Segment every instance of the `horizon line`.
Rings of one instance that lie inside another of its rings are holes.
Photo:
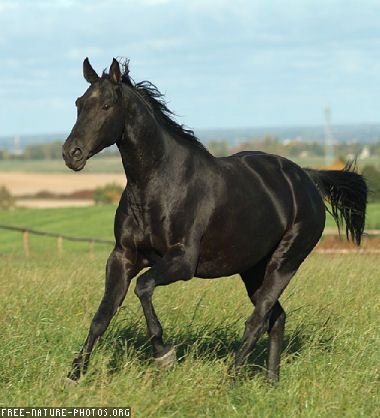
[[[324,127],[325,123],[318,123],[313,124],[291,124],[257,125],[235,126],[221,127],[201,127],[195,128],[187,127],[195,132],[200,131],[237,130],[260,129],[275,129],[298,128],[309,128]],[[10,133],[0,134],[0,138],[5,138],[45,136],[57,136],[68,135],[69,131],[61,131],[59,132],[51,132],[25,133]],[[358,122],[336,123],[331,124],[332,127],[347,126],[374,125],[380,125],[380,121],[376,122]]]

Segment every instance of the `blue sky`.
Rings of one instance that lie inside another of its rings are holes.
[[[82,76],[82,60],[87,56],[99,72],[110,65],[113,56],[130,58],[131,77],[137,81],[148,79],[157,85],[166,95],[169,105],[176,113],[179,121],[194,129],[207,128],[323,124],[323,108],[331,106],[333,123],[380,122],[380,0],[259,0],[177,0],[82,0],[0,0],[0,135],[68,132],[75,121],[75,99],[88,87]]]

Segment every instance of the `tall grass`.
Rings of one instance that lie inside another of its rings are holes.
[[[83,255],[57,257],[46,251],[27,260],[17,255],[0,256],[0,289],[2,300],[0,307],[1,336],[0,341],[0,404],[17,406],[131,406],[134,416],[147,417],[234,417],[379,417],[379,288],[378,257],[370,255],[330,256],[314,255],[308,258],[282,297],[288,317],[281,381],[276,387],[266,383],[263,372],[266,344],[266,337],[261,340],[237,383],[231,384],[226,371],[232,360],[232,352],[239,344],[245,320],[253,309],[237,276],[218,280],[191,280],[156,289],[154,301],[168,341],[178,345],[179,363],[174,369],[167,371],[157,370],[151,360],[151,350],[146,338],[145,323],[138,301],[131,290],[124,304],[95,350],[89,372],[76,387],[67,387],[64,383],[72,358],[83,342],[92,316],[102,295],[106,252],[101,250],[92,261]]]

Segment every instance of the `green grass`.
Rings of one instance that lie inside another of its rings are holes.
[[[380,203],[372,203],[368,204],[366,223],[366,228],[369,229],[380,229]]]
[[[149,417],[234,417],[378,417],[380,412],[379,395],[379,280],[377,255],[312,255],[304,263],[282,298],[288,317],[280,385],[273,387],[264,380],[266,337],[261,340],[237,383],[231,384],[227,371],[241,338],[245,320],[252,310],[239,277],[210,281],[196,279],[156,289],[154,302],[168,341],[178,345],[179,363],[172,371],[158,371],[151,360],[151,350],[146,338],[145,323],[139,303],[131,289],[122,308],[95,350],[89,373],[75,388],[65,386],[64,380],[73,357],[83,342],[90,322],[103,292],[105,263],[110,250],[109,246],[98,245],[95,257],[87,256],[87,244],[64,242],[64,255],[57,256],[55,240],[44,237],[31,237],[31,258],[23,258],[20,234],[0,230],[0,292],[2,299],[0,306],[0,405],[39,406],[132,406],[134,416]],[[99,206],[88,208],[32,210],[22,209],[0,213],[0,223],[31,227],[68,234],[112,238],[115,207]],[[378,225],[380,205],[370,205],[368,225]]]
[[[366,220],[366,224],[365,229],[380,229],[380,203],[369,203],[367,207]],[[336,228],[336,224],[332,217],[329,213],[327,213],[326,222],[326,227],[332,228]]]
[[[28,227],[43,231],[60,233],[73,236],[88,237],[113,240],[113,222],[115,214],[116,206],[106,205],[108,206],[96,206],[80,208],[36,209],[17,209],[9,211],[0,211],[0,224],[22,227]],[[0,253],[19,253],[22,249],[22,238],[20,233],[0,229]],[[53,238],[31,235],[30,240],[31,251],[36,253],[50,249],[56,245],[56,240]],[[89,250],[87,243],[64,241],[64,249],[68,251],[77,251],[81,252]],[[104,244],[97,244],[96,249],[104,248]]]
[[[27,260],[17,255],[0,257],[0,289],[2,297],[0,308],[1,337],[0,342],[0,405],[27,406],[131,406],[135,417],[374,417],[379,416],[379,302],[378,257],[371,255],[332,256],[314,255],[307,259],[281,299],[288,314],[285,349],[282,361],[282,378],[279,386],[271,386],[265,381],[263,372],[266,337],[261,340],[238,382],[231,385],[226,371],[232,360],[232,352],[238,346],[246,318],[252,309],[239,278],[235,277],[213,281],[196,279],[157,289],[154,302],[168,341],[178,345],[180,360],[175,369],[163,372],[156,369],[150,358],[151,352],[145,336],[145,322],[137,299],[131,290],[118,314],[95,350],[88,375],[75,387],[66,387],[63,382],[75,352],[80,348],[103,291],[103,273],[107,252],[100,251],[95,259],[73,254],[58,258],[53,251],[36,255]]]
[[[116,206],[93,206],[84,208],[39,209],[19,209],[8,211],[0,211],[0,224],[12,225],[14,226],[34,228],[39,230],[59,233],[76,236],[92,237],[103,239],[113,239],[113,222]],[[0,253],[20,253],[22,250],[22,239],[21,234],[4,230],[0,230]],[[30,236],[30,241],[31,251],[35,253],[48,250],[56,246],[56,239],[37,236]],[[380,203],[368,205],[367,223],[366,225],[367,229],[380,229]],[[71,252],[88,252],[88,245],[85,243],[76,243],[64,241],[64,250]],[[327,219],[326,226],[330,228],[337,228],[332,218],[328,214]],[[94,249],[99,250],[110,248],[99,243]]]

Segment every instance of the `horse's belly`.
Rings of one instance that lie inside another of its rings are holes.
[[[213,241],[208,241],[206,237],[202,240],[198,265],[196,271],[196,277],[209,278],[227,276],[243,272],[250,268],[274,250],[280,240],[283,233],[282,228],[277,225],[272,231],[270,227],[265,231],[255,230],[256,234],[250,233],[250,231],[243,230],[240,235],[229,234],[216,236]]]
[[[216,258],[213,260],[203,260],[199,262],[197,267],[195,276],[201,278],[215,278],[228,276],[242,272],[247,270],[259,260],[255,260],[255,257],[253,257],[248,260],[244,260],[244,262],[231,260],[227,260],[224,258]]]

